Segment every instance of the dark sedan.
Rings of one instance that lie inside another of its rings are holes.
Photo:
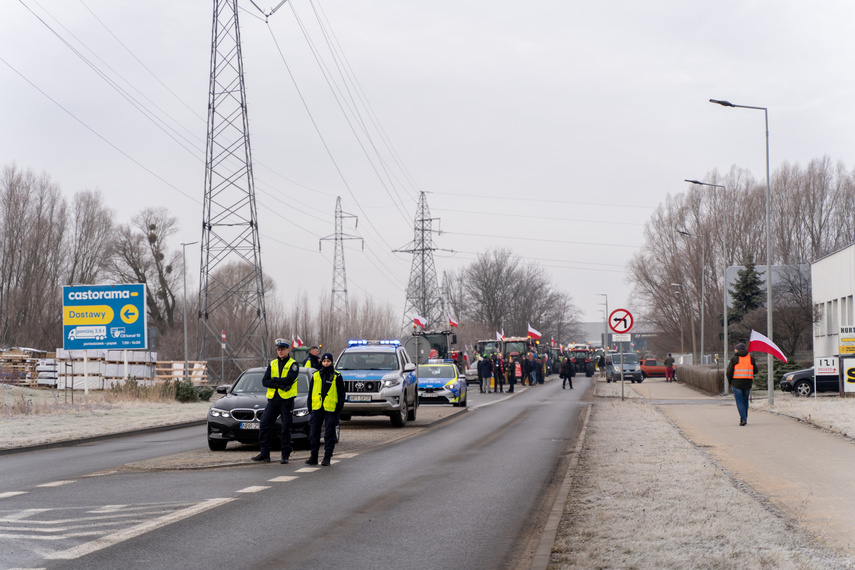
[[[785,373],[782,377],[780,384],[781,390],[785,392],[792,392],[794,396],[810,396],[814,390],[814,367],[811,368]],[[838,392],[840,389],[838,376],[834,375],[820,375],[816,377],[816,392]]]
[[[260,420],[267,403],[266,389],[261,383],[266,368],[252,368],[243,372],[232,386],[218,386],[217,392],[226,395],[213,404],[207,416],[207,434],[209,450],[220,451],[225,450],[229,441],[236,441],[245,444],[258,444]],[[307,402],[309,375],[314,370],[300,367],[297,388],[298,394],[295,399],[291,432],[293,446],[308,445],[310,417]],[[278,448],[278,441],[282,422],[278,419],[273,430],[274,448]]]

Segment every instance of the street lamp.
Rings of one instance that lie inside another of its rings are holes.
[[[605,296],[605,308],[604,329],[604,333],[603,344],[604,354],[608,353],[607,352],[608,340],[608,317],[609,313],[608,308],[608,298],[607,294],[597,294],[597,296]]]
[[[727,276],[726,272],[727,268],[726,245],[727,219],[727,205],[726,186],[687,179],[685,181],[696,185],[705,186],[722,189],[723,200],[724,204],[723,209],[723,358],[726,363],[729,355],[728,348],[728,325],[727,302]],[[729,384],[725,373],[724,378],[724,392],[729,393]]]
[[[702,238],[702,255],[701,278],[701,288],[700,329],[700,362],[702,366],[704,363],[704,330],[705,296],[705,236],[694,234],[681,230],[677,230],[677,232],[683,235],[691,237]]]
[[[681,344],[681,364],[684,353],[684,338],[683,315],[683,305],[685,301],[682,290],[682,284],[676,283],[671,283],[671,286],[681,289],[679,293],[681,298],[680,307],[680,322]]]
[[[195,241],[193,242],[181,243],[183,258],[183,276],[184,316],[184,352],[185,356],[184,373],[185,381],[189,381],[189,373],[188,369],[189,365],[188,356],[187,316],[186,277],[186,245],[193,245],[199,243],[199,241]]]
[[[767,335],[769,339],[773,339],[773,313],[771,286],[772,275],[771,270],[771,197],[769,156],[769,140],[768,111],[766,107],[740,105],[730,103],[730,101],[710,99],[710,102],[726,107],[751,109],[764,111],[765,120],[766,146],[766,202],[765,209],[767,236],[766,253],[767,259],[766,278],[767,300]],[[774,404],[774,390],[773,357],[770,353],[767,357],[767,380],[768,400],[770,406]]]

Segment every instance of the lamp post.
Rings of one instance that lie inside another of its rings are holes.
[[[675,287],[680,289],[680,295],[681,299],[680,308],[680,318],[681,358],[681,364],[684,353],[684,339],[683,316],[683,310],[684,298],[682,290],[682,284],[676,283],[671,283],[671,287]]]
[[[705,236],[694,234],[681,230],[677,230],[677,232],[683,235],[691,237],[702,238],[702,255],[701,278],[701,296],[700,319],[700,362],[702,366],[704,363],[704,330],[705,296]]]
[[[726,245],[727,219],[727,205],[726,186],[687,179],[685,181],[696,185],[705,186],[722,189],[723,201],[723,282],[723,358],[726,362],[729,356],[728,335],[727,293],[727,281],[726,272],[727,268]],[[729,388],[729,384],[726,375],[724,377],[724,392],[728,394]]]
[[[767,236],[766,253],[767,258],[766,277],[767,301],[767,335],[769,339],[773,340],[773,311],[771,287],[772,274],[771,269],[771,196],[769,154],[769,140],[768,111],[766,107],[738,105],[725,100],[709,99],[710,102],[726,107],[751,109],[764,111],[765,120],[766,148],[766,202],[765,209]],[[774,390],[773,357],[770,353],[767,357],[767,382],[768,400],[770,406],[774,404]]]
[[[604,353],[607,353],[608,341],[608,317],[609,313],[608,306],[608,298],[607,294],[598,294],[596,295],[605,297],[605,307],[604,330],[604,336],[603,340],[604,346]]]
[[[186,246],[199,243],[199,241],[181,243],[183,258],[183,274],[184,318],[184,353],[185,357],[184,368],[184,373],[185,381],[189,381],[189,376],[188,369],[189,365],[188,356],[188,346],[187,323],[186,279]]]

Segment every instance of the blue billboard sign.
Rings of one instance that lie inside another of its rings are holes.
[[[147,322],[145,306],[145,284],[128,284],[126,285],[99,285],[63,286],[63,349],[68,350],[92,349],[137,350],[147,350]]]

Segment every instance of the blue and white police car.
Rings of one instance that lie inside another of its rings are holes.
[[[393,426],[402,427],[409,421],[415,421],[419,403],[416,367],[398,340],[350,340],[346,349],[339,356],[335,367],[342,375],[346,391],[342,413],[342,419],[349,419],[353,416],[367,416],[388,415]]]
[[[466,407],[468,400],[467,385],[464,377],[460,377],[453,361],[447,360],[429,359],[426,363],[418,366],[418,390],[420,403],[451,404],[456,407]]]

